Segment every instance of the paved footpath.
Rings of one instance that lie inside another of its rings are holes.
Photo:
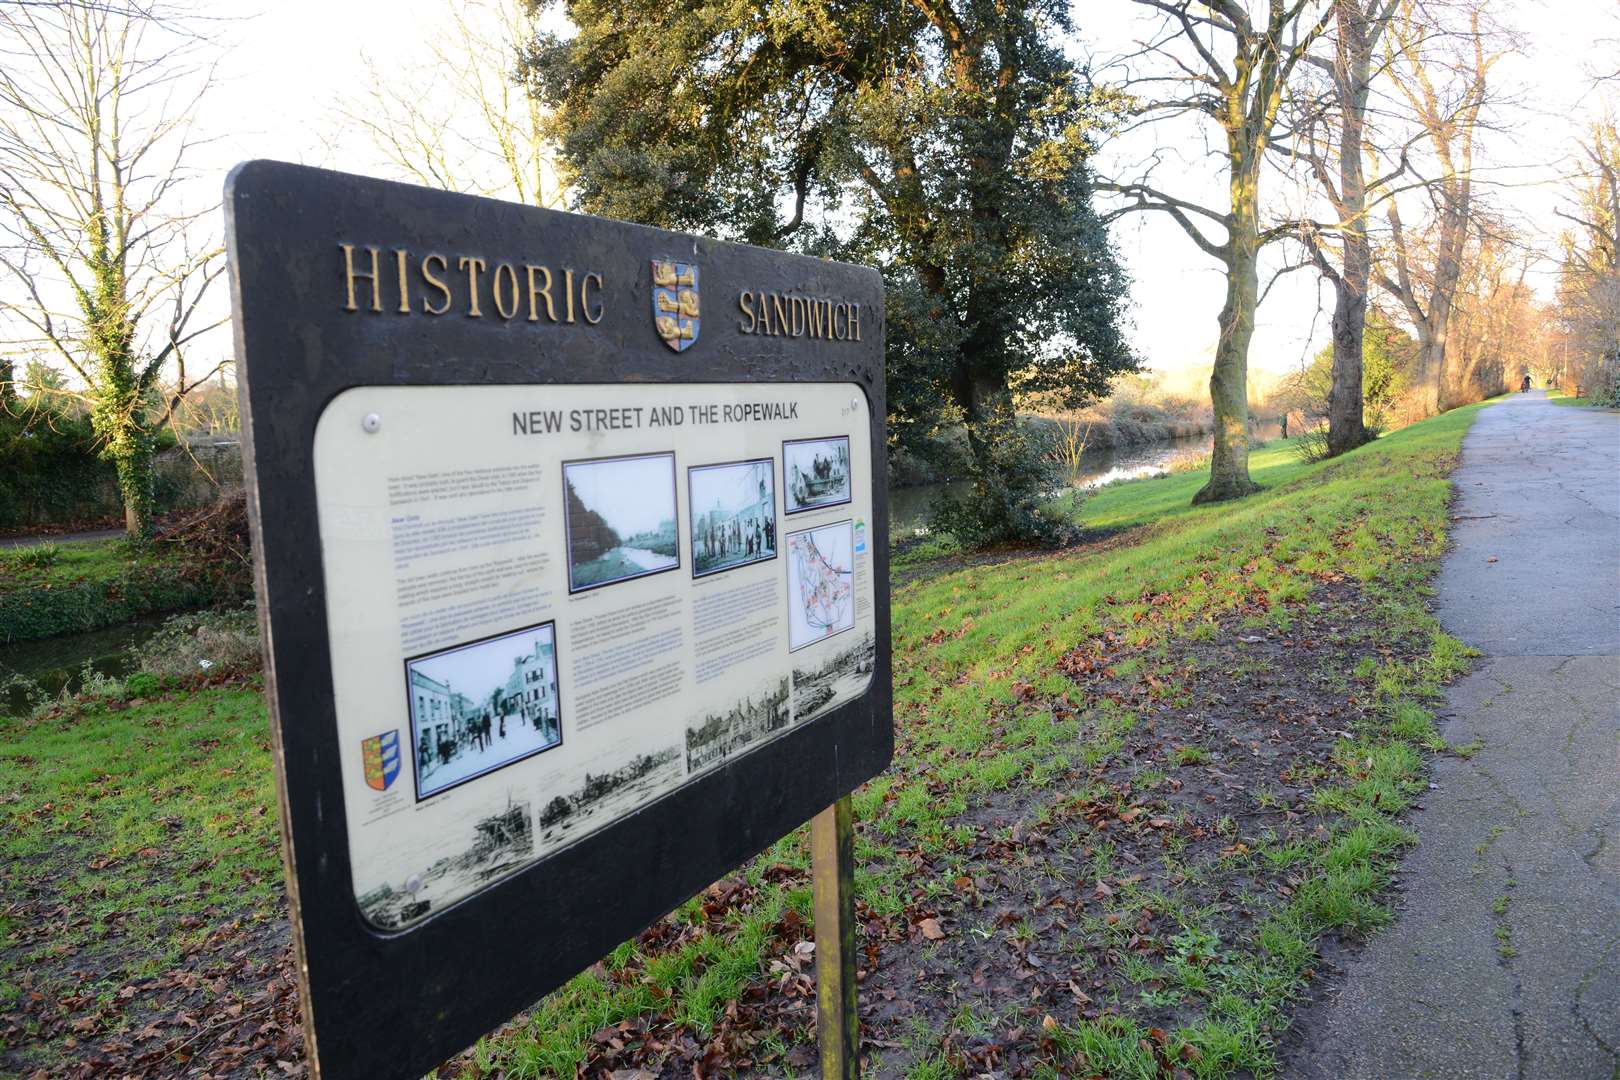
[[[1374,936],[1323,1001],[1300,1015],[1282,1076],[1344,1080],[1504,1078],[1508,1080],[1620,1080],[1620,415],[1552,405],[1534,392],[1483,409],[1465,440],[1455,482],[1453,545],[1439,576],[1438,616],[1449,631],[1485,655],[1447,694],[1443,735],[1453,745],[1481,744],[1473,758],[1439,758],[1425,809],[1413,815],[1422,842],[1402,864],[1403,894],[1396,923]]]

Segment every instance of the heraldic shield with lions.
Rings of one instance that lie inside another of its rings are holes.
[[[672,349],[680,353],[695,344],[699,336],[700,314],[698,268],[693,264],[664,259],[654,259],[651,263],[653,287],[652,294],[653,316],[658,335]]]

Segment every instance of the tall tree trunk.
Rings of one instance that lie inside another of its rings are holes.
[[[1359,1],[1337,0],[1335,13],[1338,35],[1335,77],[1341,108],[1341,127],[1339,145],[1340,201],[1343,266],[1335,280],[1335,306],[1332,325],[1333,352],[1327,440],[1329,455],[1343,454],[1368,440],[1364,419],[1363,381],[1364,333],[1371,260],[1366,221],[1366,184],[1363,168],[1365,116],[1370,84],[1370,35],[1373,31]]]
[[[1258,177],[1250,151],[1234,147],[1232,154],[1231,192],[1232,206],[1228,222],[1226,297],[1220,316],[1214,363],[1209,385],[1214,416],[1214,426],[1210,480],[1193,498],[1194,505],[1242,497],[1259,489],[1249,477],[1247,356],[1254,329],[1258,295],[1259,230],[1258,225]]]

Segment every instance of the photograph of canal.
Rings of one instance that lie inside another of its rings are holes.
[[[570,593],[577,592],[678,568],[675,454],[662,453],[563,463]]]

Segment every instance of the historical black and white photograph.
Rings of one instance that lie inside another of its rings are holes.
[[[785,441],[783,447],[784,504],[787,513],[792,514],[851,502],[850,448],[848,436]]]
[[[549,622],[407,660],[406,669],[418,801],[559,745],[562,737],[554,624]]]
[[[546,800],[539,816],[539,837],[542,855],[617,819],[679,784],[684,778],[679,748],[672,744],[627,758],[587,767],[576,782],[560,785],[566,790]]]
[[[534,827],[530,802],[513,798],[509,790],[505,806],[472,821],[464,849],[456,855],[440,858],[400,882],[384,884],[359,896],[356,900],[367,922],[380,929],[397,929],[417,921],[532,861],[535,853]]]
[[[671,452],[563,463],[570,593],[671,570],[679,566],[676,518],[677,508],[675,455]]]
[[[795,724],[802,723],[863,693],[870,682],[876,658],[875,637],[869,631],[851,640],[849,644],[818,665],[794,669],[792,703]]]
[[[791,721],[789,706],[789,680],[785,675],[765,681],[726,708],[713,710],[689,719],[686,734],[686,765],[689,773],[695,773],[714,766],[787,728]]]
[[[853,553],[852,521],[847,520],[787,534],[786,547],[788,581],[789,651],[795,651],[852,628],[854,624]]]
[[[690,537],[694,578],[777,557],[777,542],[773,460],[763,459],[692,467],[688,469],[691,524]]]

